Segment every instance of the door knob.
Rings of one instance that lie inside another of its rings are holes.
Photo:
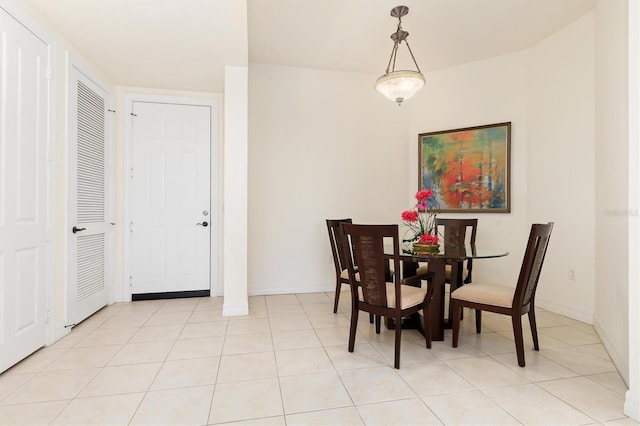
[[[196,225],[206,227],[208,226],[208,222],[206,221],[201,222],[203,223],[196,223]]]
[[[72,231],[74,234],[78,232],[86,230],[86,228],[82,227],[84,228],[77,228],[75,225],[72,229]]]

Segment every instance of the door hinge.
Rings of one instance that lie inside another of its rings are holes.
[[[129,283],[131,289],[133,286],[133,279],[131,275],[129,278]]]
[[[132,168],[134,167],[130,168],[130,178],[133,178],[134,174],[134,169]]]
[[[131,221],[130,224],[130,231],[132,234],[133,230],[133,221]]]
[[[53,77],[53,72],[51,67],[47,67],[46,72],[46,78],[47,80],[51,80]]]
[[[46,160],[50,162],[51,160],[51,148],[48,146],[47,145],[46,152]]]
[[[51,314],[50,310],[47,310],[46,313],[45,323],[48,324],[50,323],[51,319]]]

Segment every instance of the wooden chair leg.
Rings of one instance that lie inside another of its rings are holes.
[[[379,315],[375,316],[375,326],[376,334],[380,334],[381,328],[381,317],[382,316]]]
[[[402,318],[395,318],[395,345],[394,364],[394,368],[399,369],[400,367],[401,334],[402,326]]]
[[[539,347],[537,329],[534,309],[533,304],[530,306],[530,310],[528,314],[529,320],[532,336],[534,347],[535,350],[538,351]]]
[[[478,334],[481,333],[481,323],[482,311],[478,309],[475,310],[476,327],[476,331]]]
[[[427,309],[423,309],[423,319],[424,333],[426,344],[427,349],[431,349],[432,345],[431,331],[430,327],[429,314]]]
[[[354,351],[355,339],[357,327],[359,309],[356,308],[352,310],[349,340],[348,348],[349,352],[353,352]]]
[[[337,280],[336,287],[336,289],[334,301],[334,307],[333,312],[336,313],[337,313],[341,289],[341,282],[339,277]]]
[[[374,315],[370,313],[369,316],[369,321],[372,325],[374,322]]]
[[[515,313],[512,317],[512,322],[517,354],[518,364],[520,367],[524,367],[525,365],[524,346],[522,328],[521,319],[521,315]]]
[[[453,314],[452,329],[452,347],[458,347],[458,343],[460,324],[460,312],[462,311],[462,307],[458,301],[452,299],[452,310]]]

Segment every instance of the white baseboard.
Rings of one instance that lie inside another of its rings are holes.
[[[305,286],[304,288],[296,287],[253,287],[249,288],[248,292],[250,296],[263,295],[270,295],[304,293],[333,292],[335,292],[335,283],[330,284],[321,284],[310,286]]]
[[[536,298],[535,303],[536,307],[539,307],[544,309],[588,324],[593,324],[594,319],[592,311],[586,311],[573,308],[567,306],[554,300],[549,300],[541,298]]]
[[[223,317],[234,316],[245,316],[249,314],[249,310],[248,303],[233,304],[227,303],[223,303],[223,310],[222,315]]]
[[[594,328],[611,359],[621,376],[629,388],[629,361],[628,354],[623,354],[619,352],[614,344],[612,343],[607,334],[596,319],[593,324]]]
[[[624,409],[624,414],[636,421],[640,422],[640,394],[633,392],[630,390],[626,392],[625,398]]]

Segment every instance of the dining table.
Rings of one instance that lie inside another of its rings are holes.
[[[445,296],[445,269],[447,264],[451,264],[451,288],[454,289],[461,285],[462,279],[462,265],[465,260],[472,259],[482,259],[497,258],[506,256],[510,253],[505,249],[475,244],[466,244],[448,243],[440,245],[437,251],[429,251],[415,250],[411,243],[403,242],[400,248],[400,257],[403,262],[403,271],[404,279],[413,274],[419,262],[428,262],[428,271],[433,274],[429,284],[434,286],[433,298],[429,306],[428,311],[432,340],[439,341],[444,341],[445,320],[444,316]],[[385,246],[385,256],[393,257],[393,246]]]

